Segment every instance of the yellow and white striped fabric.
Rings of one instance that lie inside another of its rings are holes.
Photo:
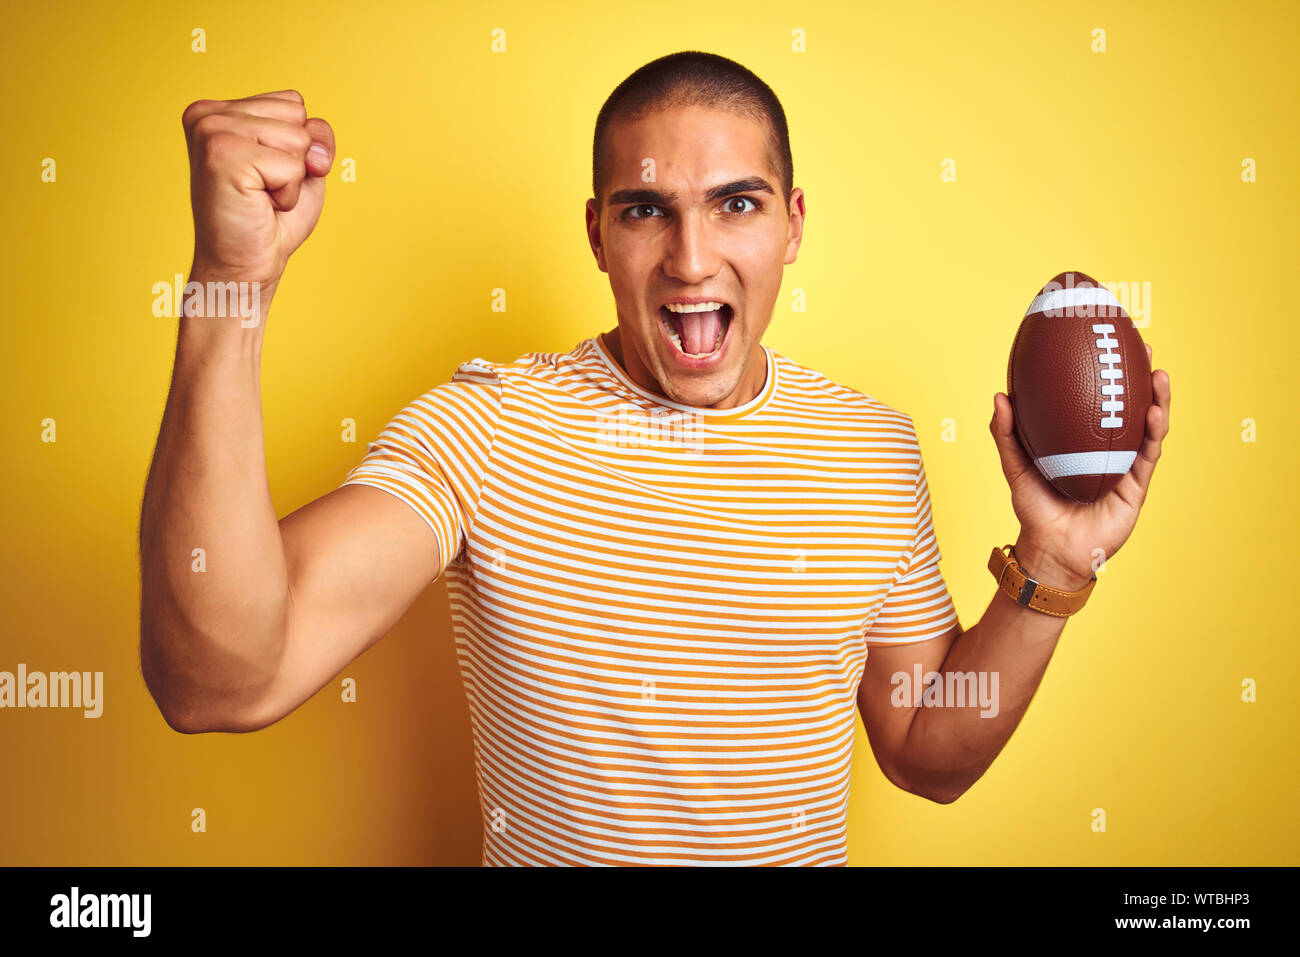
[[[923,463],[911,418],[765,347],[769,371],[763,392],[743,407],[723,411],[683,407],[639,388],[593,336],[567,353],[529,353],[508,364],[475,359],[398,413],[343,482],[383,488],[409,504],[431,525],[441,547],[460,668],[470,707],[488,865],[845,865],[846,816],[858,686],[870,644],[916,642],[943,635],[958,623],[942,574]]]

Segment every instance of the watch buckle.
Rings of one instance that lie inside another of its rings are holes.
[[[1006,570],[1010,568],[1013,562],[1025,577],[1025,581],[1021,587],[1016,601],[1021,606],[1028,607],[1038,586],[1039,582],[1028,575],[1015,559],[1013,545],[1007,544],[1001,549],[1008,561],[1004,569],[1004,575]],[[1001,584],[1001,576],[998,583]]]
[[[1022,606],[1028,607],[1039,583],[1026,574],[1026,579],[1020,590],[1020,593],[1017,599],[1017,603]]]

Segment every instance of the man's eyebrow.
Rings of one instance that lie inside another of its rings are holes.
[[[677,192],[664,192],[653,189],[618,189],[610,195],[608,202],[610,206],[647,203],[658,205],[670,205],[678,199]],[[769,183],[760,177],[751,177],[712,187],[705,193],[705,202],[712,202],[730,195],[745,192],[764,192],[775,195],[775,191]]]

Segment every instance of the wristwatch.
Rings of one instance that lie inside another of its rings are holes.
[[[1012,545],[1006,545],[1000,549],[995,547],[991,554],[988,567],[996,579],[1000,590],[1022,606],[1056,617],[1068,617],[1083,607],[1096,583],[1095,573],[1083,589],[1073,592],[1064,591],[1047,586],[1030,577],[1020,566]]]

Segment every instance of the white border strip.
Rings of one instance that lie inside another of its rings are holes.
[[[1136,458],[1136,452],[1112,450],[1068,453],[1046,456],[1036,459],[1036,465],[1048,479],[1081,475],[1108,474],[1124,474],[1128,472]]]
[[[1027,316],[1041,312],[1048,312],[1089,305],[1113,307],[1116,316],[1123,314],[1123,307],[1111,291],[1104,287],[1071,287],[1052,290],[1039,294],[1031,303],[1025,315]]]

